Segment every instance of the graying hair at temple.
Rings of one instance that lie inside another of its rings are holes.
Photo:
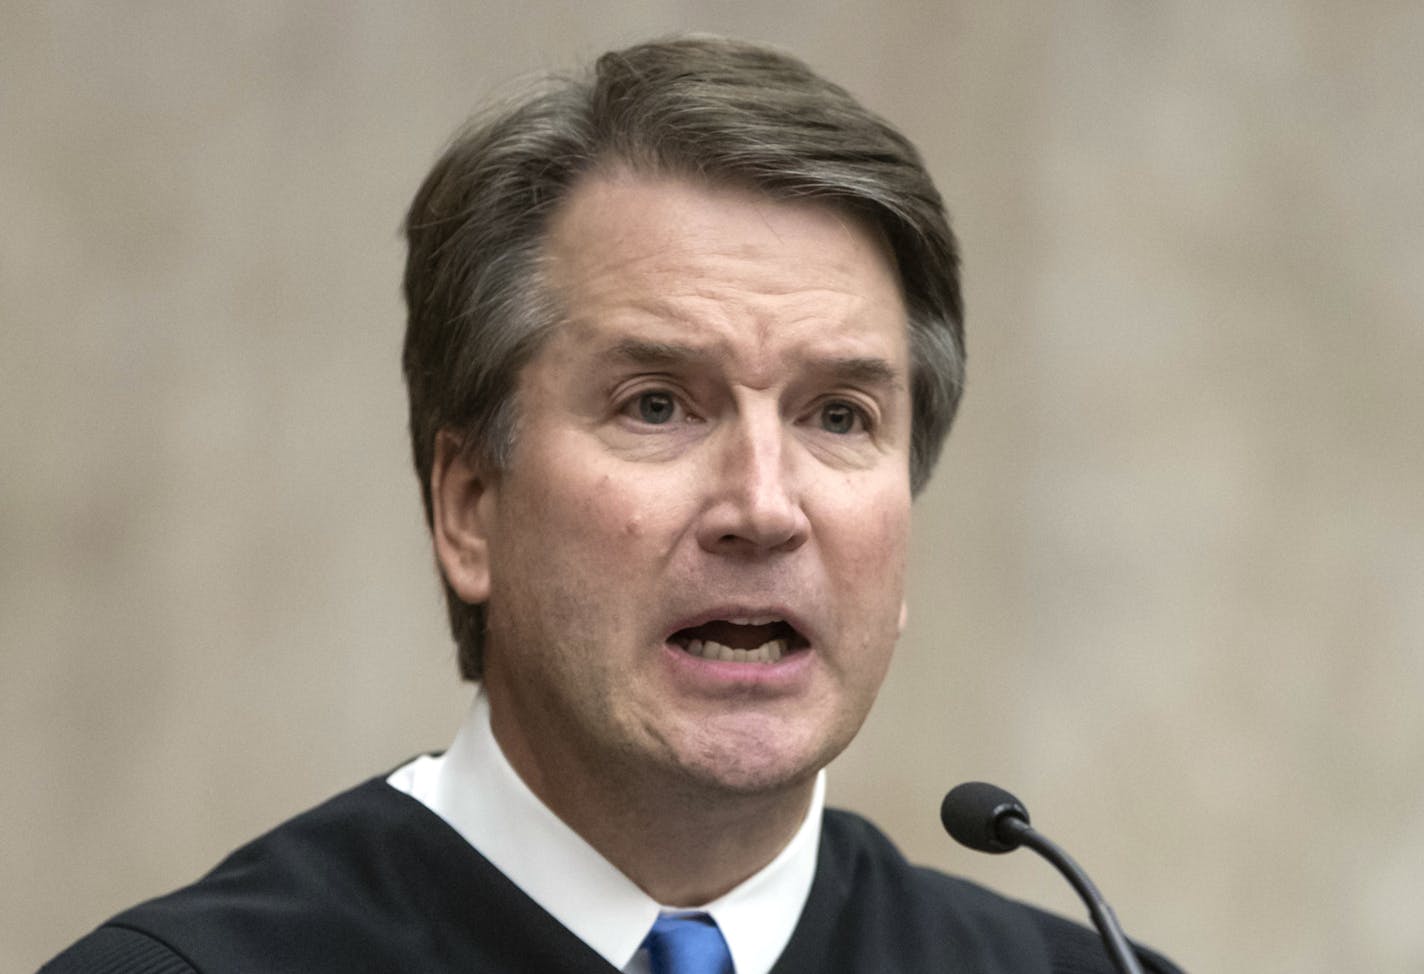
[[[428,522],[432,514],[431,477],[437,435],[451,432],[484,468],[497,473],[511,461],[518,434],[517,375],[562,317],[556,296],[540,276],[543,245],[550,218],[582,177],[619,166],[637,173],[678,176],[756,189],[774,200],[818,200],[864,219],[884,236],[894,255],[908,311],[912,403],[911,484],[916,493],[926,484],[956,411],[963,385],[964,347],[956,246],[940,198],[914,146],[886,122],[792,56],[770,47],[708,36],[686,36],[643,44],[600,56],[589,76],[545,78],[497,109],[477,117],[456,135],[420,188],[405,220],[409,251],[403,284],[409,313],[402,360],[409,394],[412,446]],[[482,672],[484,606],[464,603],[446,584],[446,597],[463,677],[477,680]]]

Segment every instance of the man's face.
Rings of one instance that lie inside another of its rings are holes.
[[[481,485],[470,505],[486,545],[489,630],[485,682],[500,743],[524,775],[544,780],[572,769],[746,793],[803,785],[857,732],[882,681],[902,622],[902,584],[910,514],[910,409],[905,310],[888,248],[859,221],[819,204],[774,202],[749,192],[625,174],[594,177],[576,189],[552,225],[547,269],[569,317],[519,376],[518,432],[510,468]]]

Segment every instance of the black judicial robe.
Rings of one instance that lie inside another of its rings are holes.
[[[301,815],[238,850],[197,883],[117,915],[42,968],[41,974],[218,974],[230,972],[463,972],[560,972],[608,974],[616,970],[537,905],[433,812],[378,777]],[[961,880],[909,865],[884,836],[865,820],[846,812],[826,811],[814,883],[800,921],[773,974],[963,972],[967,974],[1113,974],[1096,932]],[[1143,951],[1149,971],[1176,972],[1169,962]]]

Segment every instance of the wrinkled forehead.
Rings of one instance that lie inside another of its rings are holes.
[[[889,246],[870,222],[848,210],[812,200],[778,201],[758,191],[679,178],[636,176],[625,171],[590,179],[572,194],[551,225],[542,270],[561,306],[560,344],[604,343],[607,351],[637,349],[642,357],[693,359],[740,354],[766,364],[800,346],[824,358],[882,360],[894,371],[904,369],[907,319],[899,278]]]
[[[573,242],[584,247],[592,235],[603,234],[605,240],[618,239],[618,233],[641,236],[653,250],[673,246],[709,233],[725,232],[738,214],[751,210],[766,229],[792,242],[807,222],[806,214],[816,214],[818,223],[836,225],[847,238],[853,238],[866,251],[865,258],[890,264],[898,281],[901,276],[896,255],[879,218],[864,201],[795,193],[756,185],[745,179],[658,169],[636,168],[625,162],[613,161],[597,164],[575,181],[551,216],[545,239],[545,256],[569,256],[559,250],[560,243]],[[700,205],[707,199],[718,199],[720,206],[708,210]],[[591,256],[586,248],[580,256]]]

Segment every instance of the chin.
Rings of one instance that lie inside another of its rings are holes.
[[[707,728],[680,751],[677,762],[681,773],[701,787],[724,794],[768,795],[808,785],[817,773],[845,748],[851,735],[803,733],[791,736],[802,738],[799,742],[791,739],[784,730],[773,728],[760,735],[743,726],[738,733],[726,734]]]
[[[749,766],[743,762],[735,766],[721,765],[714,767],[684,764],[682,770],[691,784],[700,791],[715,793],[720,796],[771,796],[803,787],[811,782],[821,765],[804,765],[795,767],[760,765]]]

